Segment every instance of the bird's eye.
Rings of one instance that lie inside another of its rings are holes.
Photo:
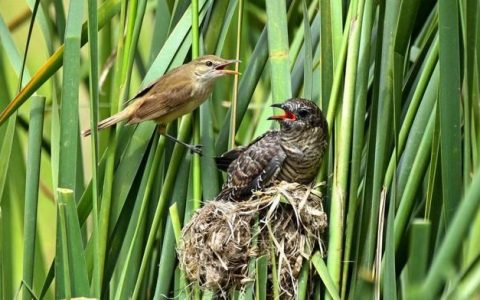
[[[303,118],[308,116],[309,115],[309,111],[304,109],[303,109],[299,111],[298,114],[299,116]]]
[[[210,61],[206,61],[206,64],[205,62],[206,66],[210,67],[214,64]]]

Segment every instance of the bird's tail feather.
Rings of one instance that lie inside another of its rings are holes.
[[[111,116],[101,121],[97,124],[97,129],[100,130],[114,125],[128,118],[128,112],[125,110],[123,110],[114,115]],[[86,137],[90,135],[91,133],[91,129],[87,129],[87,130],[82,131],[82,136]]]

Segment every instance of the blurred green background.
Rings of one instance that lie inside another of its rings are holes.
[[[405,299],[471,299],[480,297],[480,176],[478,171],[480,150],[479,53],[479,0],[440,1],[306,0],[229,1],[191,0],[20,1],[0,1],[0,298],[5,299],[90,297],[119,299],[212,298],[216,296],[186,283],[175,259],[176,236],[195,210],[218,193],[224,179],[214,166],[213,158],[235,145],[244,145],[273,125],[265,119],[273,112],[269,106],[295,95],[315,100],[327,116],[330,128],[330,149],[316,181],[326,181],[325,204],[329,219],[329,230],[323,237],[327,246],[326,257],[315,256],[305,264],[297,292],[298,299]],[[240,76],[220,79],[210,100],[193,113],[170,125],[170,132],[185,141],[204,144],[204,156],[197,157],[155,135],[153,122],[107,130],[83,139],[79,131],[118,111],[139,89],[171,69],[204,53],[241,59]],[[253,271],[256,281],[228,294],[231,299],[261,299],[279,286],[266,286]],[[251,267],[268,268],[253,258]]]

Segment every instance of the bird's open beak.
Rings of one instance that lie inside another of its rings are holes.
[[[284,110],[284,114],[282,115],[275,115],[268,118],[268,120],[277,120],[279,121],[284,120],[288,120],[292,121],[296,120],[296,116],[291,112],[285,109],[282,104],[277,103],[272,105],[271,106],[271,107],[278,108],[280,108]]]
[[[218,65],[215,69],[226,75],[233,75],[240,74],[238,71],[226,69],[224,68],[230,65],[234,64],[238,62],[239,63],[242,61],[238,60],[229,60],[225,63],[220,65]]]

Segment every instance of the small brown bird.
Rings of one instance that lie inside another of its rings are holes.
[[[218,200],[237,201],[242,200],[250,196],[252,192],[267,187],[277,180],[307,184],[312,182],[319,170],[321,161],[328,145],[328,124],[322,112],[314,102],[298,98],[292,98],[281,104],[275,104],[271,106],[283,109],[285,113],[282,115],[269,117],[270,120],[276,120],[280,122],[280,130],[271,130],[256,139],[247,146],[234,149],[216,158],[217,167],[228,173],[227,180],[217,198]]]
[[[192,111],[205,101],[212,92],[214,83],[218,78],[228,74],[239,74],[235,70],[224,69],[238,60],[228,60],[212,55],[207,55],[198,58],[188,63],[174,69],[167,73],[155,82],[148,86],[130,100],[135,100],[121,111],[114,115],[98,123],[98,129],[103,129],[124,121],[128,124],[135,124],[149,120],[153,120],[159,124],[158,132],[171,139],[184,145],[194,152],[201,153],[199,146],[193,146],[182,142],[167,134],[165,129],[168,123]],[[91,134],[91,129],[87,129],[82,132],[83,137]]]

